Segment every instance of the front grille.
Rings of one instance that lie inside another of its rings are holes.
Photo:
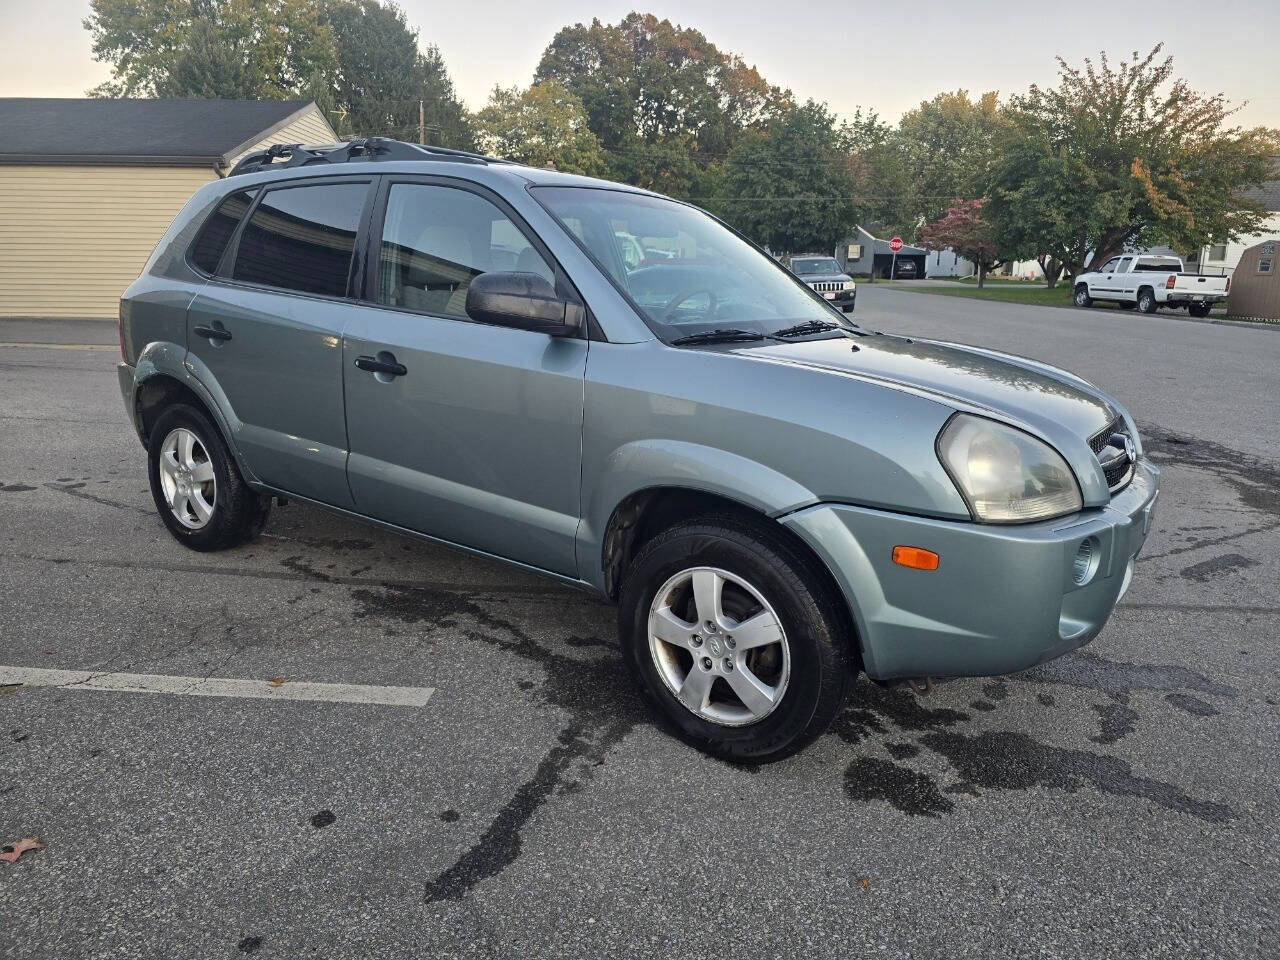
[[[1118,429],[1123,427],[1123,422],[1118,418],[1109,423],[1100,431],[1089,439],[1089,444],[1095,456],[1101,453],[1109,444],[1112,436]]]
[[[1129,453],[1128,434],[1127,427],[1122,418],[1117,418],[1089,439],[1089,444],[1101,466],[1110,492],[1114,494],[1125,487],[1132,477],[1135,464]]]
[[[810,284],[811,288],[819,292],[823,292],[838,291],[843,289],[844,285],[843,281],[823,281],[819,282],[814,282]]]

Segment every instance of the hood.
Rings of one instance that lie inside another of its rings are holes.
[[[1119,413],[1104,396],[1079,379],[1036,362],[950,344],[878,334],[855,337],[745,345],[732,351],[744,357],[794,364],[864,377],[919,390],[941,401],[958,402],[1025,425],[1051,440],[1063,429],[1085,440],[1107,426]]]
[[[806,283],[840,281],[848,281],[853,280],[849,275],[842,273],[834,274],[796,274],[797,277]]]

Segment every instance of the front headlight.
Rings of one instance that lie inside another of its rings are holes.
[[[843,289],[848,290],[854,288],[855,284],[854,280],[847,280],[843,282]]]
[[[938,455],[976,518],[982,522],[1005,523],[1041,520],[1076,512],[1082,508],[1082,498],[1074,475],[1062,457],[1048,445],[1024,432],[997,422],[965,414],[955,414],[939,434],[937,445]]]

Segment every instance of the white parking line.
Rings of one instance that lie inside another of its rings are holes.
[[[424,707],[434,692],[434,688],[283,681],[278,684],[268,680],[210,678],[0,666],[0,685],[20,684],[25,686],[135,693],[153,693],[192,696],[246,698],[292,701],[312,701],[408,707]]]
[[[94,352],[118,352],[119,346],[110,344],[77,344],[33,342],[0,342],[0,348],[30,349],[43,350],[64,350]]]

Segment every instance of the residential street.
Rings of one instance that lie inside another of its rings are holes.
[[[1131,590],[1100,637],[1081,651],[1015,677],[941,682],[929,698],[860,681],[834,730],[796,758],[760,768],[733,767],[699,754],[668,734],[635,692],[617,652],[613,608],[548,580],[293,503],[275,512],[259,542],[221,554],[190,553],[167,534],[148,494],[144,455],[119,401],[115,324],[0,321],[0,666],[183,678],[148,692],[102,691],[80,673],[59,686],[0,686],[0,844],[35,835],[48,846],[0,867],[0,957],[303,957],[1268,957],[1280,941],[1280,427],[1280,332],[1105,310],[1042,308],[921,294],[877,284],[859,286],[855,320],[872,329],[978,344],[1068,367],[1127,403],[1165,476],[1155,524]],[[297,698],[190,694],[203,677],[343,687],[298,688]],[[394,695],[351,685],[412,688]]]

